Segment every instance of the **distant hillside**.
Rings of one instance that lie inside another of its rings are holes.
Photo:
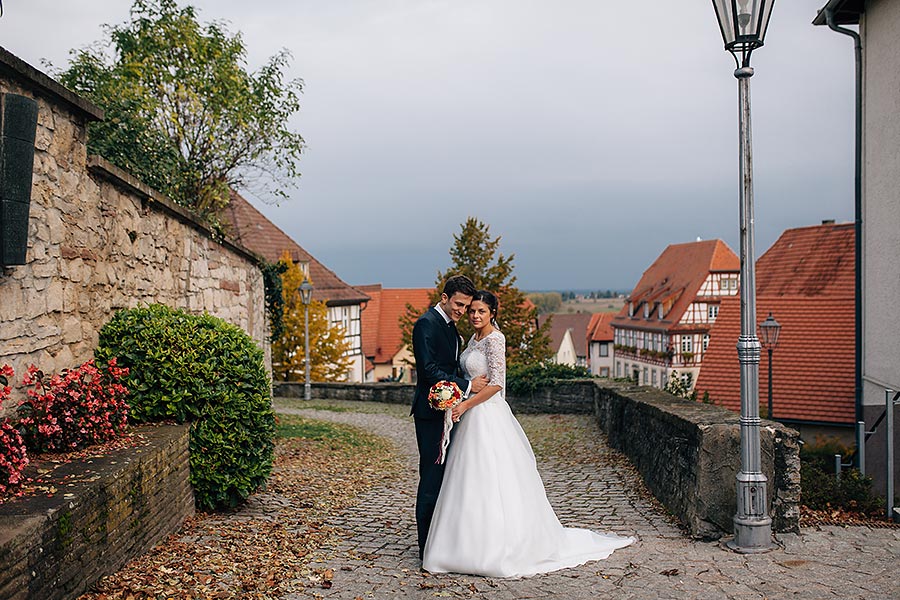
[[[528,298],[537,306],[540,314],[564,314],[582,312],[586,313],[607,312],[618,312],[623,305],[626,292],[609,290],[601,291],[567,291],[551,291],[531,292],[527,293]]]

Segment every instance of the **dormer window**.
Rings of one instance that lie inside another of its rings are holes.
[[[644,311],[643,311],[645,319],[649,318],[650,309],[649,304],[650,303],[644,303]]]
[[[660,301],[657,306],[658,306],[658,319],[662,320],[664,317],[664,310],[663,305]]]
[[[634,306],[633,302],[629,302],[629,317],[633,317],[634,315]]]

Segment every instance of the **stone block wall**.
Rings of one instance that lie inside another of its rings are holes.
[[[626,454],[639,471],[651,492],[686,525],[693,537],[716,538],[733,531],[733,519],[736,509],[736,476],[740,467],[740,428],[738,415],[724,408],[681,399],[657,389],[610,381],[596,386],[595,407],[601,428],[606,432],[610,445]],[[799,531],[800,478],[799,433],[776,422],[764,421],[760,431],[762,469],[768,480],[768,498],[775,531]]]
[[[557,386],[536,391],[534,394],[508,397],[508,402],[516,413],[534,413],[589,414],[594,411],[594,398],[592,385],[585,386],[584,382],[560,382]],[[395,382],[361,383],[322,383],[312,382],[311,387],[311,397],[322,399],[353,400],[411,405],[415,391],[415,385]],[[296,382],[274,382],[272,395],[280,397],[303,398],[305,384]]]
[[[185,518],[194,512],[193,492],[189,482],[188,425],[141,426],[136,432],[145,440],[141,446],[111,452],[103,457],[57,465],[50,463],[37,465],[53,471],[42,477],[49,488],[55,488],[50,497],[39,495],[13,499],[0,506],[0,598],[11,600],[62,600],[77,597],[102,576],[113,573],[133,557],[150,549],[167,535],[177,530]]]
[[[0,364],[9,363],[21,374],[32,362],[48,373],[72,367],[92,357],[100,329],[118,309],[156,302],[197,312],[209,312],[243,328],[268,353],[263,277],[254,254],[214,234],[204,222],[101,158],[87,155],[87,123],[103,117],[100,110],[0,47],[0,94],[13,93],[34,98],[39,106],[26,264],[0,269]]]
[[[323,399],[350,400],[402,404],[411,405],[416,385],[392,382],[366,383],[353,383],[345,382],[323,383],[312,382],[311,387],[311,398]],[[304,383],[292,382],[274,382],[273,387],[273,396],[291,398],[304,398]]]
[[[738,415],[724,408],[681,399],[660,390],[606,379],[562,382],[523,397],[510,396],[508,400],[514,413],[542,413],[595,414],[611,446],[625,453],[639,471],[651,492],[698,538],[716,538],[733,531],[733,519],[736,509],[736,476],[740,467],[740,428]],[[768,478],[768,492],[774,531],[799,531],[800,469],[798,432],[776,422],[764,421],[761,430],[761,448],[763,471]],[[415,385],[396,383],[312,383],[312,398],[385,402],[411,404]],[[303,383],[275,383],[274,396],[303,398]]]

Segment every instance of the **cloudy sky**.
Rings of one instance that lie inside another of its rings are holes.
[[[737,94],[733,59],[724,50],[711,2],[702,0],[623,2],[597,0],[194,0],[201,21],[224,21],[244,35],[251,70],[284,47],[294,55],[289,75],[305,80],[303,108],[291,124],[308,142],[300,179],[289,200],[273,205],[246,194],[267,216],[348,283],[408,287],[432,286],[437,271],[447,268],[453,235],[468,216],[478,217],[502,238],[501,251],[514,254],[519,284],[524,289],[630,289],[667,244],[720,237],[738,253]],[[826,0],[783,0],[774,7],[765,47],[753,54],[752,103],[757,256],[763,253],[786,228],[818,224],[824,219],[853,220],[853,71],[852,40],[810,23]],[[72,50],[103,38],[102,24],[126,21],[131,0],[3,0],[0,45],[35,66],[64,67]]]

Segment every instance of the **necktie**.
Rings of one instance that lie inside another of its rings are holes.
[[[452,320],[448,324],[450,328],[454,338],[455,344],[455,355],[458,356],[459,354],[459,334],[455,324]]]

